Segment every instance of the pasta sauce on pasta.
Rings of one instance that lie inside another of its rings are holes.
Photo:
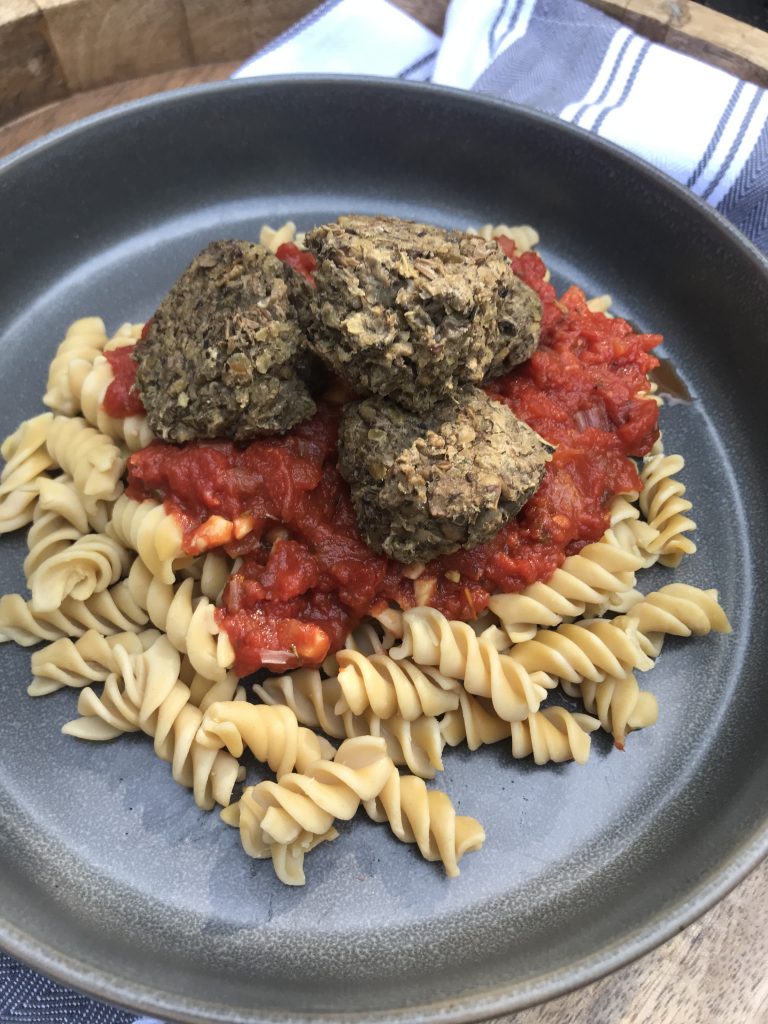
[[[243,561],[228,582],[216,620],[232,641],[239,676],[266,666],[279,669],[319,665],[328,653],[341,647],[347,635],[366,614],[378,613],[392,602],[403,608],[429,603],[450,618],[469,620],[482,613],[493,593],[518,591],[534,581],[548,578],[565,557],[602,536],[608,525],[608,506],[613,495],[642,489],[632,456],[646,455],[657,436],[658,407],[646,397],[649,372],[658,362],[650,351],[662,338],[635,333],[627,322],[589,311],[582,291],[572,286],[560,299],[545,278],[545,267],[536,253],[515,254],[513,242],[499,238],[518,275],[541,295],[543,310],[540,346],[528,362],[487,385],[488,394],[503,402],[556,448],[539,489],[518,516],[487,543],[430,561],[414,581],[417,570],[371,552],[358,534],[349,489],[336,468],[336,436],[340,407],[320,401],[316,415],[284,434],[240,445],[224,441],[190,443],[179,446],[156,442],[129,457],[127,494],[137,500],[159,496],[183,526],[187,551],[199,554],[200,529],[213,515],[241,525],[239,541],[228,536],[224,550]],[[118,394],[131,394],[131,359],[113,362]]]

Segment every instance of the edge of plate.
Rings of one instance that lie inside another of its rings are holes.
[[[663,916],[620,942],[604,947],[574,966],[524,983],[497,987],[484,994],[385,1011],[358,1013],[315,1013],[310,1017],[289,1013],[272,1012],[265,1016],[257,1010],[243,1014],[241,1008],[231,1008],[236,1015],[222,1011],[220,1004],[209,1005],[172,998],[154,989],[139,990],[113,975],[65,955],[42,943],[32,941],[13,924],[0,916],[0,948],[59,983],[133,1012],[158,1014],[191,1024],[235,1022],[242,1024],[304,1024],[324,1020],[354,1024],[385,1020],[405,1024],[468,1024],[547,1002],[598,980],[632,962],[672,938],[719,902],[768,856],[768,816],[760,827],[713,873]],[[452,87],[368,76],[307,74],[274,76],[194,85],[129,101],[59,128],[0,159],[0,183],[5,172],[66,140],[138,111],[170,106],[193,95],[264,90],[276,88],[349,84],[353,86],[450,96],[454,101],[500,109],[527,120],[546,124],[575,137],[589,138],[591,144],[654,181],[714,224],[768,277],[768,258],[720,213],[663,172],[611,142],[550,115],[505,100]]]

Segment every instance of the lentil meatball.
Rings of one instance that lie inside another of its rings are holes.
[[[136,345],[137,387],[155,435],[173,442],[219,437],[244,440],[266,433],[283,432],[314,413],[316,407],[305,381],[309,378],[314,358],[308,350],[288,294],[285,266],[264,247],[245,241],[216,241],[202,251],[180,277],[154,314],[145,339]]]
[[[549,457],[548,445],[504,405],[472,387],[464,387],[422,415],[404,409],[389,400],[376,396],[346,406],[339,429],[339,470],[349,484],[361,534],[372,549],[405,563],[428,560],[461,548],[471,548],[493,537],[509,519],[515,516],[539,486]]]
[[[390,397],[415,411],[429,408],[463,385],[480,383],[490,372],[496,376],[528,358],[538,343],[541,309],[539,297],[515,276],[508,260],[493,240],[390,217],[347,216],[306,233],[305,244],[318,260],[313,290],[295,275],[292,290],[311,348],[340,376],[362,391]]]

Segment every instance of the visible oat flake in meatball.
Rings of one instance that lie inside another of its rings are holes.
[[[493,537],[509,519],[515,516],[540,485],[550,450],[535,432],[512,414],[508,407],[472,387],[465,387],[421,416],[378,396],[346,406],[339,433],[339,469],[350,486],[360,532],[371,548],[404,563],[424,561],[461,548],[471,548]]]
[[[264,433],[283,432],[315,412],[315,404],[306,385],[313,359],[288,296],[285,266],[261,245],[240,241],[218,241],[205,248],[188,267],[159,306],[144,339],[136,346],[137,386],[155,435],[174,442],[217,437],[245,440]]]
[[[318,260],[314,290],[297,280],[291,285],[311,347],[340,376],[356,387],[392,398],[412,410],[428,409],[466,383],[480,383],[489,373],[496,376],[528,358],[538,342],[541,308],[538,296],[513,274],[511,265],[494,240],[389,217],[348,216],[309,231],[304,242]]]

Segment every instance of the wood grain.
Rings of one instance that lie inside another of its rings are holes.
[[[56,56],[47,35],[44,15],[32,0],[4,0],[0,5],[0,122],[17,117],[27,111],[53,101],[67,94],[67,86]]]
[[[768,33],[690,0],[587,0],[590,4],[623,21],[636,31],[650,39],[719,67],[747,81],[768,87]]]
[[[46,134],[90,115],[117,105],[149,95],[187,86],[227,79],[242,62],[238,61],[176,70],[125,82],[74,95],[30,113],[7,124],[0,126],[0,158]]]
[[[522,1012],[494,1020],[494,1024],[640,1024],[767,1024],[768,1012],[768,861],[764,861],[744,882],[705,915],[662,946],[632,964],[592,984],[563,997]]]
[[[47,29],[70,92],[77,92],[178,67],[186,67],[195,64],[182,0],[35,0],[44,16]]]
[[[495,1024],[752,1024],[768,1024],[768,860],[711,911],[673,939],[635,963],[595,983],[549,1003],[495,1020]],[[39,136],[96,111],[155,92],[228,77],[240,61],[238,56],[229,62],[162,72],[71,96],[0,127],[0,156]],[[189,28],[189,45],[197,60],[208,54],[213,61],[219,52],[204,40],[206,23],[210,32],[226,21],[228,34],[246,31],[257,0],[240,0],[240,10],[234,12],[229,0],[216,6],[215,17],[201,0],[196,16],[193,9],[198,0],[183,0]],[[45,84],[36,95],[52,99],[66,93],[66,81],[55,78],[55,59],[46,58],[46,40],[30,0],[0,0],[0,73],[8,66],[2,63],[3,32],[22,18],[6,18],[11,6],[28,21],[20,40],[26,39],[27,53],[40,54],[46,71],[37,78]],[[419,9],[436,32],[446,3],[402,0],[402,8]],[[7,101],[4,73],[0,87],[0,110]],[[285,0],[298,6],[313,7],[311,0]],[[16,113],[26,109],[23,99]]]
[[[317,0],[0,0],[0,124],[63,96],[187,67],[243,60],[317,6]],[[729,70],[747,80],[768,86],[768,34],[688,0],[589,0],[593,5],[622,20],[647,37]],[[399,7],[440,34],[448,0],[393,0]]]

